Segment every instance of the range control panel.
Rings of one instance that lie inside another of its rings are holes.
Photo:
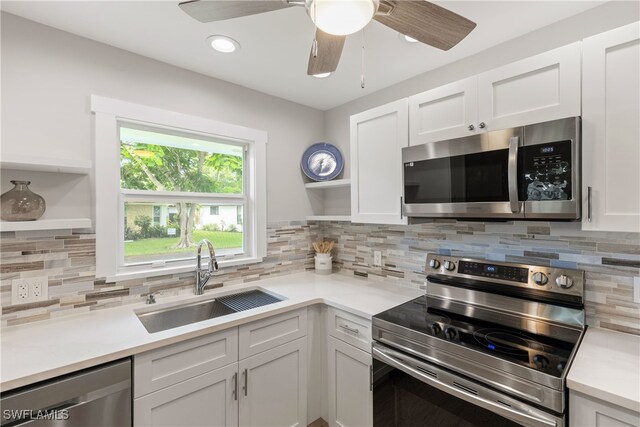
[[[461,274],[485,277],[511,281],[515,281],[523,283],[527,283],[529,279],[529,269],[520,267],[500,265],[473,261],[468,261],[462,260],[458,262],[458,270]]]
[[[584,272],[579,270],[565,269],[542,266],[488,261],[434,254],[428,254],[426,262],[425,270],[428,275],[445,276],[449,279],[459,278],[500,285],[512,286],[556,293],[584,299]]]

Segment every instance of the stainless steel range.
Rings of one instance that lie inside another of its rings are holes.
[[[428,282],[425,295],[373,317],[374,399],[374,426],[556,426],[560,427],[568,425],[566,374],[585,330],[583,300],[585,275],[582,271],[487,261],[430,254],[427,258]]]

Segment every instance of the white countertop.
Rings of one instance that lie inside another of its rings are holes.
[[[640,336],[596,328],[588,328],[567,377],[567,384],[570,389],[640,413]]]
[[[177,342],[236,326],[283,312],[320,303],[336,307],[366,318],[422,295],[424,291],[335,274],[322,276],[307,272],[214,289],[201,296],[158,297],[158,303],[151,305],[140,303],[86,313],[67,316],[45,321],[3,328],[1,340],[0,388],[5,391]],[[287,299],[281,302],[152,334],[148,333],[135,314],[140,311],[154,310],[178,303],[209,299],[217,295],[233,293],[252,288],[261,288]]]

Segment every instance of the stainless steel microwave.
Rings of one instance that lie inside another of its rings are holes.
[[[467,137],[423,144],[402,149],[404,194],[403,201],[403,212],[413,222],[419,222],[420,218],[448,217],[453,218],[578,220],[581,213],[580,155],[581,120],[579,116],[564,119],[479,134]]]

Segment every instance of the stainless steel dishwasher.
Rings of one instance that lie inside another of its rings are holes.
[[[4,427],[25,426],[34,427],[38,426],[59,427],[123,427],[132,425],[131,400],[131,359],[117,361],[18,389],[3,393],[1,399],[2,416],[0,425]]]

